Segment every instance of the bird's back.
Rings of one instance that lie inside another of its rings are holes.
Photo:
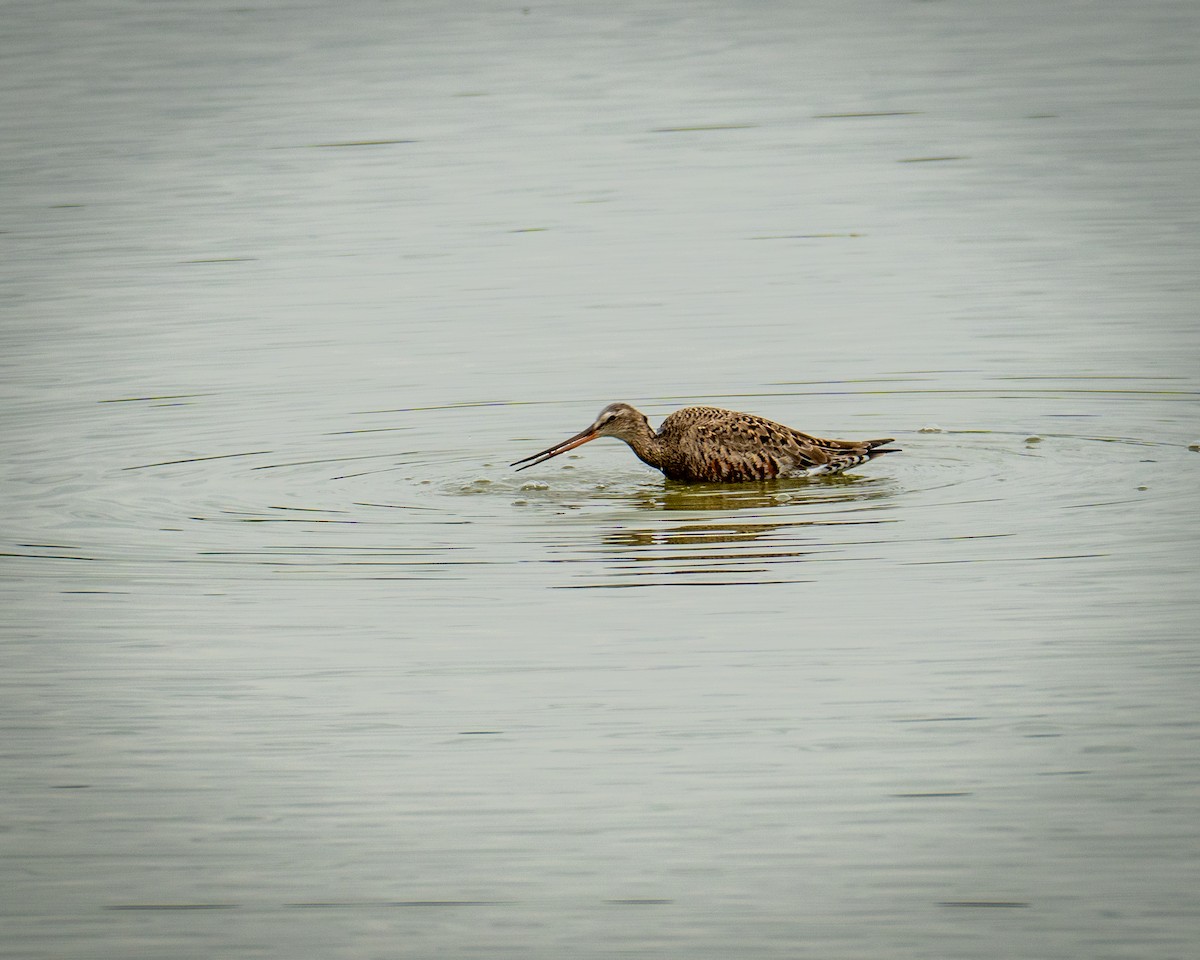
[[[663,473],[673,480],[718,482],[768,480],[783,477],[796,477],[838,472],[864,462],[885,451],[876,449],[891,439],[851,441],[818,438],[759,416],[713,407],[688,407],[669,415],[663,422],[657,434],[664,451]]]

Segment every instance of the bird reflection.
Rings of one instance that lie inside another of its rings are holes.
[[[647,510],[707,512],[711,511],[758,510],[800,505],[851,503],[886,498],[890,493],[890,484],[879,479],[837,474],[817,481],[785,481],[737,484],[687,484],[668,481],[660,487],[640,490],[637,497],[629,497],[629,502]]]
[[[608,515],[598,524],[594,511],[587,512],[585,522],[555,526],[556,536],[545,542],[551,562],[577,564],[577,581],[566,588],[614,588],[676,584],[757,584],[795,582],[812,578],[816,572],[809,561],[839,558],[848,545],[875,536],[855,529],[893,521],[883,509],[895,494],[895,483],[886,479],[843,475],[823,479],[730,484],[663,483],[608,487],[585,498]]]
[[[592,550],[605,569],[599,581],[590,586],[629,586],[673,582],[713,583],[720,582],[763,583],[799,577],[793,565],[822,549],[806,522],[770,522],[730,519],[649,526],[625,526],[602,533],[600,546]]]
[[[609,531],[602,536],[602,542],[607,546],[626,550],[630,548],[691,547],[706,545],[732,545],[750,543],[778,530],[804,524],[790,523],[743,522],[739,523],[708,523],[688,524],[667,528],[625,528]],[[719,556],[725,560],[734,554],[725,551]],[[633,556],[629,559],[662,559]],[[677,558],[682,558],[683,554],[671,554]]]
[[[873,501],[888,497],[888,484],[877,485],[847,477],[834,488],[826,480],[817,489],[771,484],[730,486],[669,484],[651,491],[643,490],[625,501],[643,510],[659,512],[659,518],[646,523],[624,521],[598,531],[599,546],[576,545],[606,567],[595,587],[637,586],[658,583],[764,583],[793,581],[811,577],[812,569],[801,570],[796,564],[840,553],[846,544],[836,530],[890,521],[874,512]],[[690,517],[668,520],[669,513],[688,512]]]

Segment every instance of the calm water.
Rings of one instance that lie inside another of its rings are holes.
[[[4,5],[0,341],[1,641],[0,956],[18,958],[609,958],[1194,958],[1200,942],[1197,583],[1200,487],[1200,177],[1195,3],[696,3],[518,6],[489,3],[105,3]],[[576,432],[617,398],[658,417],[693,401],[749,410],[826,436],[895,436],[905,451],[828,482],[712,487],[669,484],[612,440],[517,475],[505,464]]]

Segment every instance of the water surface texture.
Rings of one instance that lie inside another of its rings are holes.
[[[1200,531],[1200,68],[1195,54],[1200,8],[1191,2],[635,3],[100,3],[4,4],[0,232],[0,617],[0,955],[6,958],[507,958],[1192,960],[1200,947],[1197,584]],[[613,399],[659,417],[691,402],[745,409],[825,436],[895,437],[904,451],[827,481],[719,486],[669,484],[610,439],[519,474],[506,465],[581,429]]]

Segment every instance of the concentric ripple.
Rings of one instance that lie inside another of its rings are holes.
[[[848,419],[835,428],[846,435],[892,433],[903,452],[874,461],[854,474],[808,480],[726,485],[686,485],[669,482],[636,461],[620,443],[608,440],[521,474],[503,464],[529,447],[573,431],[595,403],[541,404],[536,439],[528,438],[531,406],[491,403],[365,412],[324,431],[286,437],[269,447],[199,438],[181,444],[176,426],[193,415],[187,403],[155,408],[153,421],[162,434],[145,433],[136,444],[103,451],[109,467],[83,475],[64,464],[38,463],[37,475],[56,479],[32,486],[26,528],[5,547],[9,557],[46,562],[94,562],[170,575],[180,564],[284,574],[368,578],[457,580],[528,572],[530,562],[542,568],[545,586],[568,588],[773,584],[812,580],[836,564],[973,562],[1103,554],[1100,525],[1139,513],[1164,521],[1194,505],[1199,458],[1187,446],[1200,394],[1171,385],[1038,386],[1020,391],[1009,380],[983,391],[918,382],[821,385],[764,396],[639,400],[653,417],[687,402],[718,402],[786,417],[789,407],[840,409]],[[146,410],[126,402],[103,407],[97,418],[116,436],[123,419],[146,421]],[[67,541],[55,532],[65,518],[71,522]]]

